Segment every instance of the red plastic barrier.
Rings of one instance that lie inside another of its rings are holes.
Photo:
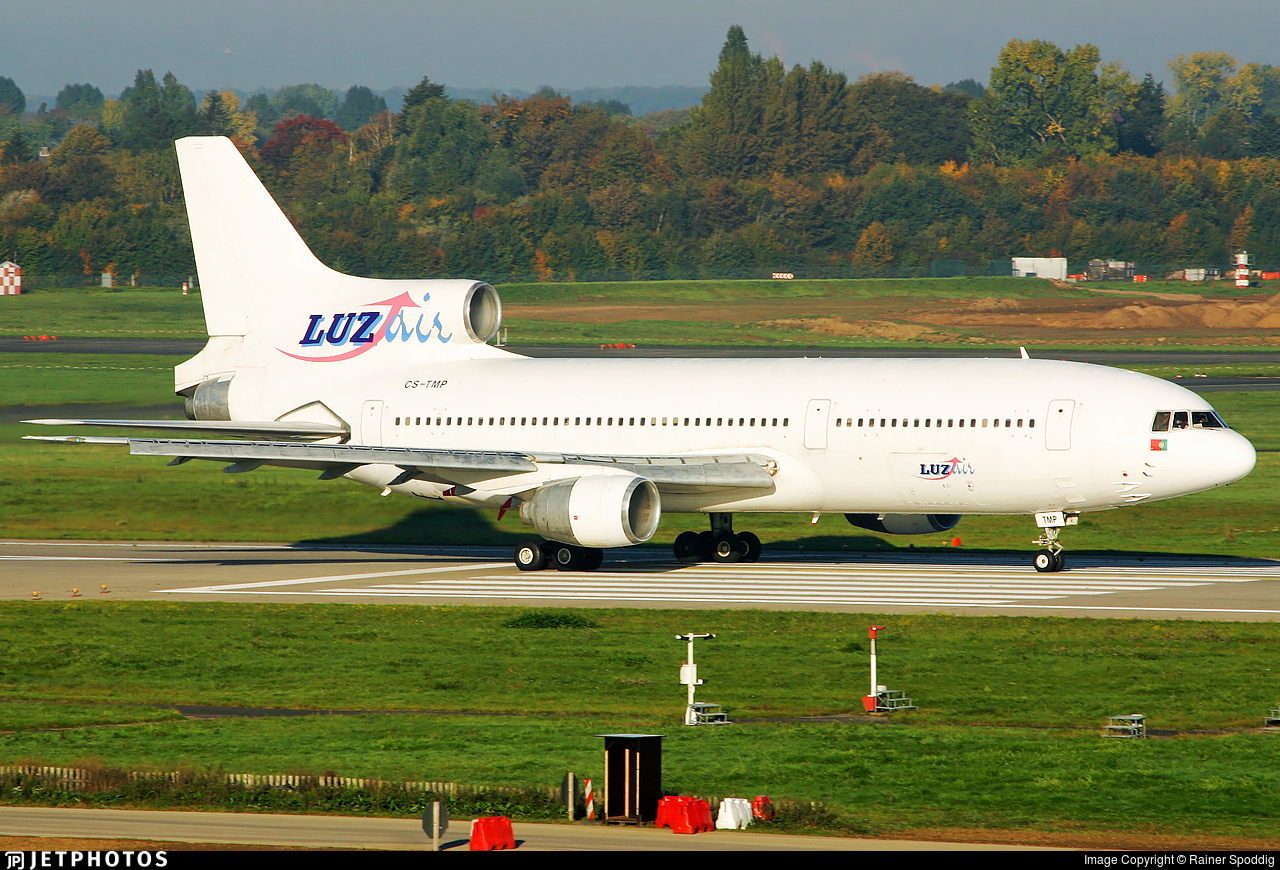
[[[769,821],[773,820],[775,815],[774,808],[770,799],[764,795],[757,795],[752,802],[752,811],[755,818]]]
[[[470,851],[482,851],[512,849],[516,848],[510,819],[504,816],[494,817],[476,818],[472,823],[470,843]]]
[[[660,800],[655,821],[655,827],[669,827],[677,834],[694,834],[714,830],[714,822],[709,804],[706,800],[682,796],[667,796]]]
[[[665,796],[660,799],[655,820],[655,828],[671,827],[673,821],[679,817],[679,807],[683,804],[689,802],[693,798],[677,796]]]

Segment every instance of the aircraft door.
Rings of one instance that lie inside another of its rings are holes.
[[[826,449],[828,439],[827,430],[832,402],[824,399],[809,400],[806,413],[804,443],[805,447],[811,449]]]
[[[1063,451],[1071,449],[1071,430],[1075,404],[1074,400],[1055,400],[1050,403],[1047,416],[1045,429],[1046,447],[1049,450]]]
[[[360,442],[367,445],[379,445],[383,444],[382,433],[382,422],[384,410],[384,403],[379,400],[366,400],[363,405],[361,420]]]

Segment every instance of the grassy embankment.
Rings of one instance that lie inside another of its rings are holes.
[[[1235,297],[1238,291],[1228,283],[1152,282],[1142,286],[1123,284],[1061,286],[1042,279],[973,277],[944,279],[731,280],[591,283],[502,284],[497,287],[508,310],[504,321],[515,344],[624,342],[665,345],[757,345],[790,344],[819,347],[869,347],[886,345],[885,338],[818,334],[805,327],[806,318],[834,312],[857,320],[874,300],[916,298],[922,303],[980,299],[1088,299],[1097,296],[1089,287],[1200,296],[1210,299]],[[205,335],[199,293],[184,297],[174,289],[123,289],[68,288],[47,290],[6,299],[0,306],[0,336],[53,335],[62,337],[201,338]],[[985,342],[981,326],[948,328],[954,339],[901,339],[890,343],[908,347],[972,346],[972,342]],[[591,310],[615,306],[637,309],[635,319],[592,322]],[[1194,335],[1183,335],[1159,348],[1169,350],[1198,345]],[[1099,338],[1097,346],[1133,346],[1114,330],[1108,338]],[[1053,348],[1054,342],[1025,339],[1017,343]],[[539,317],[537,308],[558,309],[555,317]]]
[[[9,698],[73,703],[0,706],[0,727],[19,731],[0,736],[0,763],[34,760],[51,765],[349,775],[520,786],[556,783],[567,769],[599,777],[599,733],[616,730],[666,734],[664,786],[673,791],[714,795],[767,793],[779,800],[823,805],[814,823],[831,830],[890,836],[931,828],[1183,835],[1194,831],[1199,843],[1225,837],[1280,838],[1272,797],[1280,781],[1280,741],[1246,731],[1135,743],[1098,737],[1106,715],[1142,709],[1153,728],[1237,728],[1256,725],[1274,697],[1275,624],[771,613],[755,611],[590,611],[596,627],[536,631],[507,626],[514,609],[465,607],[14,602],[0,605],[3,633],[24,640],[0,653],[0,693]],[[867,664],[865,625],[882,620],[891,627],[882,644],[881,675],[910,692],[922,709],[880,724],[758,721],[726,729],[683,729],[676,725],[683,696],[673,677],[683,649],[670,635],[693,626],[719,634],[700,657],[714,694],[739,720],[856,711]],[[155,725],[73,727],[91,722],[137,723],[144,708],[93,706],[75,701],[254,705],[327,709],[484,711],[509,715],[394,715],[183,721],[157,710]],[[65,802],[69,798],[48,793],[36,801]]]

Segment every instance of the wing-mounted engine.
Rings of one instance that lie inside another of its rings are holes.
[[[630,546],[648,541],[656,531],[661,513],[660,497],[656,485],[650,480],[631,474],[603,474],[558,481],[538,488],[520,506],[521,519],[549,540],[595,548]]]
[[[961,515],[934,514],[844,514],[851,525],[873,531],[898,535],[911,535],[926,534],[949,531],[956,526],[961,519]]]

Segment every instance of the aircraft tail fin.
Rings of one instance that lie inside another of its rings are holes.
[[[189,137],[176,141],[176,145],[207,327],[209,336],[243,336],[252,329],[251,313],[266,308],[288,288],[331,272],[312,253],[230,139],[223,137]]]

